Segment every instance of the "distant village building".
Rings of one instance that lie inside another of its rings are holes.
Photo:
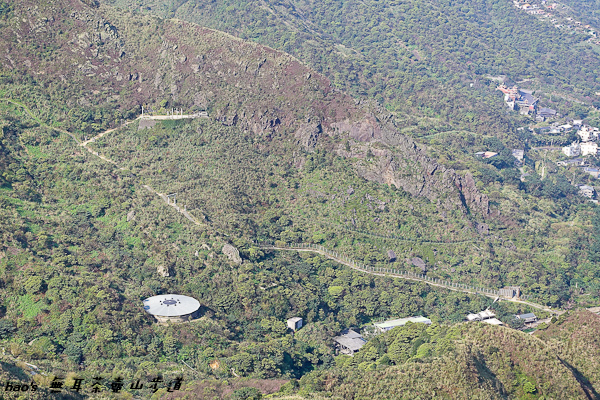
[[[593,128],[588,126],[582,126],[577,132],[577,136],[578,134],[581,138],[582,142],[587,142],[591,141],[599,139],[598,138],[598,132],[597,128]]]
[[[598,179],[600,176],[600,168],[592,167],[585,167],[583,168],[584,172],[585,172],[591,175],[595,178]]]
[[[537,110],[537,116],[543,120],[541,121],[545,121],[547,119],[556,117],[556,111],[550,108],[540,108],[538,112]]]
[[[566,156],[571,157],[575,157],[581,155],[581,148],[579,143],[575,142],[574,141],[571,145],[563,147],[562,151]]]
[[[580,144],[581,155],[583,156],[590,155],[596,156],[598,153],[598,144],[595,142],[585,142]]]
[[[595,194],[595,190],[594,187],[587,185],[581,185],[577,188],[579,189],[579,194],[585,197],[592,198],[593,198]]]
[[[190,320],[194,318],[196,313],[200,307],[198,300],[188,296],[173,294],[166,294],[151,297],[143,301],[144,310],[155,317],[157,321],[162,323],[171,322],[182,322]]]
[[[418,316],[414,317],[410,317],[391,320],[386,321],[378,323],[374,323],[375,328],[380,332],[385,332],[399,326],[405,326],[408,322],[415,323],[423,323],[429,325],[433,322],[429,319],[422,316]]]
[[[515,164],[518,168],[519,167],[523,165],[524,154],[524,150],[522,149],[512,149],[512,154],[515,159]]]
[[[336,348],[340,353],[352,356],[362,348],[367,342],[360,334],[350,329],[345,329],[347,330],[342,331],[341,335],[334,337],[333,341],[334,341]]]
[[[539,99],[534,97],[531,91],[520,89],[516,86],[509,88],[504,84],[496,88],[504,93],[504,102],[513,110],[518,110],[522,115],[535,114],[537,111],[537,107]]]
[[[586,162],[584,159],[580,158],[575,158],[577,159],[558,161],[556,164],[560,166],[569,166],[567,167],[574,166],[583,166],[587,163]]]
[[[295,331],[299,329],[303,326],[303,322],[302,318],[298,317],[294,317],[287,320],[287,327],[292,330]]]
[[[498,155],[498,153],[489,151],[484,151],[486,152],[476,152],[475,155],[476,157],[480,157],[486,159],[491,158]]]

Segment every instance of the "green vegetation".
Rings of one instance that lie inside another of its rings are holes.
[[[168,380],[184,373],[186,388],[201,398],[258,398],[260,392],[290,395],[388,398],[399,392],[423,397],[484,398],[579,398],[597,382],[581,357],[563,348],[565,319],[543,327],[560,352],[521,331],[461,323],[466,314],[492,307],[506,323],[526,307],[403,280],[362,274],[315,254],[261,250],[253,240],[319,243],[370,265],[406,269],[453,282],[498,287],[518,285],[538,302],[563,307],[594,304],[600,295],[600,276],[598,270],[600,218],[593,205],[581,200],[563,175],[545,165],[545,154],[525,161],[529,177],[522,182],[509,150],[532,137],[511,128],[521,121],[505,114],[493,85],[481,84],[483,74],[509,73],[515,78],[549,71],[557,53],[567,48],[565,61],[543,85],[585,96],[596,87],[595,57],[576,47],[578,37],[540,39],[537,51],[552,50],[534,69],[525,72],[514,51],[496,59],[510,45],[524,46],[518,31],[497,33],[508,22],[520,28],[523,19],[498,2],[408,6],[400,2],[303,4],[299,9],[322,25],[320,42],[338,49],[320,63],[323,72],[338,71],[332,87],[325,78],[284,54],[180,21],[163,21],[146,15],[128,14],[91,1],[92,8],[67,0],[42,3],[20,2],[0,3],[1,50],[15,59],[0,70],[0,302],[1,380],[28,380],[26,361],[54,374],[148,380],[160,373]],[[344,328],[369,326],[374,320],[422,314],[434,320],[434,326],[412,325],[376,337],[355,358],[335,355],[330,340]],[[201,318],[186,324],[157,325],[141,306],[144,298],[163,293],[182,293],[201,302]],[[107,163],[79,143],[138,115],[142,106],[207,110],[211,118],[161,122],[141,131],[136,122],[107,133],[88,147],[118,164]],[[249,38],[284,38],[276,14],[264,20],[272,29],[261,27],[259,10],[247,3]],[[316,65],[323,54],[300,34],[288,49]],[[199,221],[193,224],[144,185],[159,193],[177,193],[177,202]],[[354,101],[333,87],[381,100],[393,116],[371,101]],[[301,315],[306,325],[293,335],[287,332],[285,319]],[[244,263],[234,264],[221,251],[226,243],[238,248]],[[487,149],[501,154],[490,160],[475,159],[471,154]],[[222,12],[242,16],[238,3],[226,3]],[[432,145],[425,150],[403,134],[420,136]],[[38,383],[47,389],[51,376],[35,375]],[[374,26],[366,15],[382,15]],[[434,39],[452,33],[448,43]],[[569,354],[570,368],[559,360]],[[535,60],[523,47],[524,60]],[[152,397],[148,386],[139,396]],[[51,396],[44,388],[37,398]]]

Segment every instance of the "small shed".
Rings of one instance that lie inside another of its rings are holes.
[[[302,318],[298,317],[294,317],[287,320],[287,324],[288,328],[294,331],[298,330],[299,329],[303,326],[303,322]]]
[[[334,337],[334,342],[338,351],[344,354],[352,356],[362,348],[366,344],[366,340],[358,333],[350,329],[347,329],[343,331],[342,330],[341,335]]]

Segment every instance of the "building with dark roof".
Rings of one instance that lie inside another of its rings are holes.
[[[524,321],[524,323],[532,323],[537,321],[538,319],[535,315],[534,313],[525,313],[527,314],[522,314],[514,316],[518,319]]]
[[[345,354],[352,356],[362,348],[367,342],[360,334],[350,329],[345,329],[347,330],[342,331],[341,335],[334,337],[334,341],[337,349],[340,353]]]

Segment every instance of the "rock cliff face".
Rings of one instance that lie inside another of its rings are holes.
[[[415,196],[422,196],[446,209],[460,208],[466,211],[474,211],[485,216],[489,215],[489,202],[487,197],[479,192],[471,175],[461,176],[453,170],[443,166],[426,156],[425,149],[410,138],[399,133],[395,127],[378,122],[374,116],[369,116],[353,123],[347,120],[331,124],[332,134],[347,134],[351,139],[371,145],[378,144],[378,148],[370,152],[374,155],[372,160],[359,159],[355,164],[358,174],[366,179],[396,186]],[[352,155],[338,148],[337,154],[350,158],[356,158]],[[383,113],[383,117],[391,118]]]
[[[271,146],[279,146],[272,138],[295,141],[302,150],[310,152],[320,147],[354,159],[357,173],[367,179],[400,187],[415,196],[423,196],[445,208],[457,208],[488,216],[488,199],[478,192],[471,176],[462,176],[428,158],[423,150],[411,139],[401,134],[391,115],[376,105],[357,101],[335,90],[326,78],[311,70],[289,55],[215,31],[177,20],[163,21],[155,18],[118,12],[109,7],[92,8],[76,0],[57,0],[42,4],[29,0],[15,3],[14,19],[5,24],[0,42],[1,64],[7,69],[34,76],[49,86],[69,82],[66,90],[77,90],[68,97],[91,108],[119,109],[122,115],[145,104],[157,108],[161,100],[167,99],[188,110],[193,107],[207,109],[211,117],[226,125],[236,125],[246,132],[265,137]],[[369,146],[374,157],[368,160],[339,150],[339,138]],[[43,57],[22,47],[15,48],[14,43],[24,41],[32,43],[54,43],[53,47]],[[67,128],[72,122],[68,115],[59,114],[68,106],[57,107],[55,119],[63,121]],[[71,130],[79,129],[76,121]],[[54,34],[58,31],[64,32],[60,37]],[[85,92],[72,88],[86,88]]]

